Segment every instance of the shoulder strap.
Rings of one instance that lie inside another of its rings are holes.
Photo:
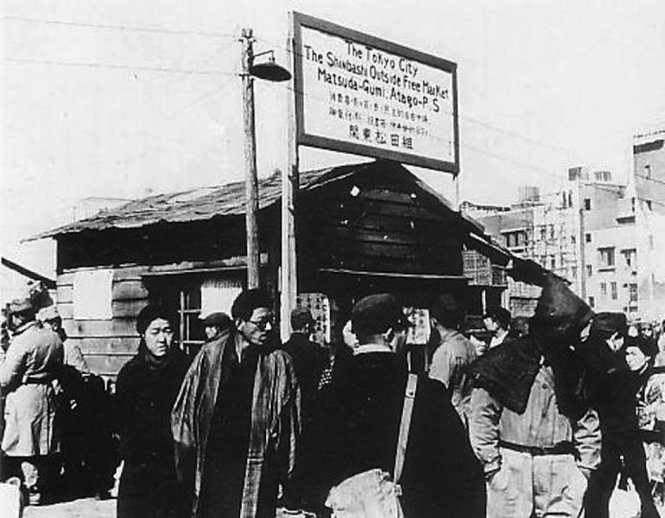
[[[417,374],[409,373],[406,385],[403,410],[402,414],[395,462],[394,475],[393,479],[395,483],[399,482],[402,472],[407,444],[413,407],[416,391],[418,378]]]

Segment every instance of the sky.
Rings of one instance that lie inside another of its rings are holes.
[[[467,0],[353,0],[315,1],[260,0],[253,3],[223,0],[113,0],[5,0],[2,23],[2,129],[0,179],[0,251],[4,255],[52,276],[55,262],[51,240],[20,244],[20,240],[71,220],[72,206],[85,197],[135,198],[154,192],[168,192],[235,181],[243,178],[243,151],[238,37],[243,27],[255,30],[255,52],[274,49],[277,61],[287,65],[288,12],[295,10],[458,63],[460,146],[459,198],[481,203],[511,203],[520,185],[538,185],[546,192],[557,188],[569,167],[584,164],[614,171],[621,178],[631,167],[632,134],[665,124],[665,2],[658,0],[617,1]],[[255,82],[259,176],[286,169],[288,84]],[[300,162],[303,169],[367,160],[303,147]],[[451,199],[455,195],[451,175],[440,172],[412,169]]]

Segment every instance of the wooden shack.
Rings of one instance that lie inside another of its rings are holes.
[[[136,315],[151,300],[177,307],[181,347],[193,351],[203,341],[200,313],[227,307],[246,281],[245,250],[244,183],[239,182],[217,187],[146,197],[35,237],[57,239],[57,303],[70,339],[78,341],[92,370],[111,378],[135,352],[138,342],[135,326]],[[452,209],[451,204],[397,162],[381,161],[300,173],[296,223],[299,293],[322,294],[344,311],[359,297],[375,291],[389,291],[398,294],[406,306],[425,309],[438,293],[454,292],[466,306],[477,312],[484,304],[479,298],[498,300],[505,286],[505,275],[480,277],[477,273],[464,272],[464,253],[472,252],[485,258],[490,271],[500,271],[510,264],[511,255],[484,235],[481,227]],[[259,233],[261,256],[261,283],[279,299],[280,235],[280,178],[278,174],[259,181]]]

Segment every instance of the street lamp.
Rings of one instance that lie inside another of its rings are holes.
[[[258,288],[260,284],[259,279],[259,249],[257,219],[258,209],[258,186],[256,157],[255,113],[253,83],[254,77],[274,82],[288,81],[291,77],[290,72],[274,62],[274,51],[261,52],[254,57],[253,48],[253,31],[249,28],[244,28],[241,35],[242,49],[242,69],[241,73],[243,88],[243,116],[244,138],[245,173],[246,230],[247,256],[247,289]],[[272,55],[266,63],[254,64],[254,58],[267,54]]]

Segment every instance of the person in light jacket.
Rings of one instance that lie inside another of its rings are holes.
[[[59,436],[56,424],[56,406],[54,382],[63,361],[63,346],[59,336],[49,328],[42,327],[35,319],[35,309],[30,300],[13,300],[9,306],[10,325],[14,334],[7,351],[5,360],[0,366],[0,388],[6,393],[5,412],[5,427],[2,439],[2,449],[7,458],[19,462],[30,505],[39,505],[47,482],[46,476],[53,458],[60,448]]]
[[[483,466],[487,485],[488,518],[520,518],[532,516],[555,516],[576,517],[580,515],[588,479],[600,461],[600,431],[597,414],[590,409],[578,391],[583,375],[580,359],[572,348],[592,315],[590,308],[556,278],[549,278],[543,290],[531,323],[529,335],[492,348],[471,367],[470,372],[474,385],[471,400],[472,409],[469,430],[472,445]]]

